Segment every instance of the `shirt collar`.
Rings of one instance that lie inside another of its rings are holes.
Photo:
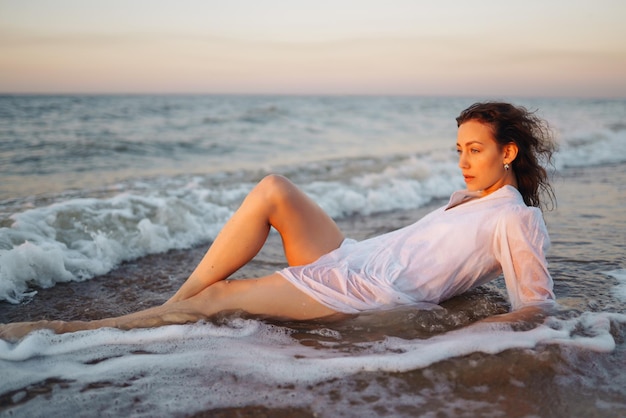
[[[458,190],[452,194],[448,203],[445,208],[446,211],[468,201],[480,198],[483,198],[483,191],[478,191]],[[516,195],[521,196],[518,190],[512,186],[506,185],[485,197],[495,196],[499,195],[503,193],[510,196],[512,191]]]

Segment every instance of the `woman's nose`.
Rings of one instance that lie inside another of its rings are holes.
[[[468,168],[468,162],[466,156],[465,158],[465,153],[461,152],[459,154],[459,161],[458,166],[461,168]]]

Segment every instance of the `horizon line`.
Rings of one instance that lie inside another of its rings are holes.
[[[462,93],[458,94],[438,93],[352,93],[326,92],[319,93],[305,92],[300,93],[290,92],[174,92],[123,92],[119,91],[107,92],[103,91],[57,92],[44,92],[28,91],[12,92],[0,91],[0,96],[115,96],[209,96],[272,97],[378,97],[451,98],[472,98],[503,97],[523,99],[584,99],[595,100],[599,99],[606,100],[626,100],[626,96],[590,95],[570,95],[494,94],[472,94]]]

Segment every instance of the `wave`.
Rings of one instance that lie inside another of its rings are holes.
[[[33,294],[29,287],[48,288],[59,282],[80,281],[107,273],[124,262],[150,254],[186,248],[213,240],[218,232],[255,183],[235,176],[229,180],[224,178],[224,184],[216,183],[214,178],[186,177],[156,179],[140,188],[135,184],[132,189],[107,198],[80,198],[66,200],[14,214],[9,217],[10,224],[0,229],[0,300],[18,303]],[[414,157],[396,160],[393,166],[386,166],[380,160],[372,165],[385,167],[381,171],[369,172],[358,171],[369,164],[360,160],[336,162],[334,171],[329,171],[329,164],[312,164],[304,171],[318,180],[309,180],[301,184],[302,188],[332,216],[338,218],[356,214],[367,215],[372,213],[420,207],[435,199],[444,198],[461,186],[461,179],[452,175],[456,169],[454,164],[432,155],[420,158]],[[297,167],[285,170],[288,176],[304,181],[307,177]]]
[[[273,407],[293,405],[294,395],[304,404],[315,404],[315,398],[325,391],[320,382],[346,384],[346,378],[362,373],[382,372],[399,373],[424,369],[434,364],[477,353],[495,354],[517,349],[524,355],[542,359],[541,364],[549,357],[553,368],[560,371],[555,383],[567,386],[567,371],[574,368],[580,379],[593,372],[593,368],[581,370],[576,361],[575,350],[584,351],[586,365],[593,354],[615,351],[617,334],[623,334],[626,323],[626,314],[585,312],[565,319],[551,317],[534,329],[519,331],[506,324],[479,323],[424,339],[408,339],[386,336],[371,339],[371,335],[362,335],[362,341],[345,343],[341,329],[319,326],[310,330],[289,328],[241,318],[231,319],[222,324],[202,323],[125,331],[106,329],[57,335],[44,331],[33,332],[16,345],[0,341],[0,367],[11,379],[0,380],[0,393],[11,399],[10,404],[19,405],[25,397],[24,411],[45,410],[55,415],[75,412],[77,404],[88,403],[90,408],[107,410],[109,414],[121,415],[139,399],[142,406],[151,405],[144,415],[168,415],[189,414],[200,409],[261,404]],[[28,397],[28,391],[38,385],[57,386],[54,403],[44,396]],[[459,382],[446,382],[434,372],[424,374],[425,379],[431,379],[442,390]],[[458,366],[471,369],[476,367],[477,356]],[[377,399],[385,399],[384,392],[376,393],[377,384],[368,388]],[[562,354],[551,354],[546,345],[562,347]],[[352,409],[372,407],[366,403],[350,405]],[[286,390],[283,396],[268,396],[281,392],[281,387]],[[348,396],[334,402],[350,402]],[[115,404],[110,403],[111,396],[115,396]]]
[[[626,269],[619,269],[615,270],[604,272],[604,274],[618,281],[618,285],[613,288],[612,292],[618,300],[626,303]]]
[[[626,162],[626,129],[621,125],[613,125],[587,131],[580,131],[573,133],[569,133],[563,140],[560,146],[561,148],[556,156],[557,168],[598,166],[604,164],[614,164]]]

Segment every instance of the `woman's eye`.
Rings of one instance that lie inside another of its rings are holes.
[[[476,153],[481,152],[477,149],[471,149],[472,154],[473,153]]]

